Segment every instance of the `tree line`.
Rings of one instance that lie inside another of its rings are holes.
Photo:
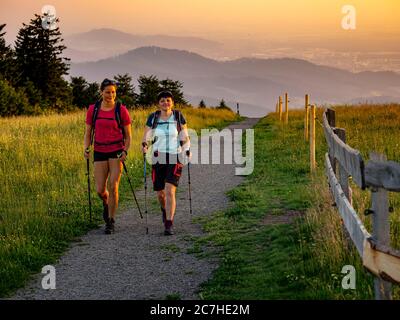
[[[129,74],[118,75],[117,74],[113,79],[117,82],[118,86],[117,92],[118,98],[121,102],[130,108],[145,107],[151,106],[157,103],[156,98],[158,93],[163,90],[169,90],[174,96],[175,104],[186,105],[189,103],[185,100],[182,89],[184,85],[180,82],[169,79],[159,80],[155,75],[147,76],[141,75],[138,79],[139,94],[135,92],[135,88],[132,83],[133,79]],[[100,86],[98,82],[89,83],[84,77],[81,76],[77,77],[71,77],[71,84],[73,99],[72,104],[80,108],[86,107],[91,103],[99,99]]]
[[[90,83],[83,77],[70,77],[70,81],[66,80],[70,65],[70,59],[64,56],[63,53],[66,47],[63,43],[62,35],[59,28],[45,28],[42,23],[45,16],[36,14],[29,24],[23,24],[19,31],[13,48],[5,43],[5,24],[0,24],[0,116],[29,115],[42,114],[48,112],[67,112],[78,108],[82,109],[99,99],[100,85],[96,82]],[[128,74],[119,74],[114,76],[114,80],[118,83],[118,99],[130,108],[147,107],[157,103],[156,99],[157,93],[164,89],[173,92],[176,104],[188,105],[184,97],[182,82],[169,79],[160,80],[154,75],[147,76],[141,75],[137,78],[138,92],[132,83],[134,79]],[[207,104],[202,100],[199,105],[200,108],[205,108]],[[226,103],[222,100],[219,107],[226,107]],[[58,25],[58,17],[54,22]]]

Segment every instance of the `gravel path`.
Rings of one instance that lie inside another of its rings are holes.
[[[24,288],[16,292],[12,299],[132,299],[164,299],[169,295],[174,294],[181,299],[200,299],[196,293],[200,284],[209,279],[218,262],[208,258],[198,258],[193,254],[186,253],[192,247],[191,236],[203,235],[200,225],[192,223],[192,218],[200,215],[209,215],[218,210],[226,209],[229,205],[225,192],[240,184],[245,177],[234,176],[235,165],[191,165],[193,217],[189,213],[189,202],[187,194],[187,166],[184,170],[177,193],[177,209],[174,224],[175,236],[163,236],[163,227],[159,210],[149,204],[152,214],[148,215],[149,235],[145,233],[145,219],[141,220],[135,208],[117,215],[115,234],[105,236],[103,227],[90,232],[75,241],[55,266],[56,272],[56,290],[43,290],[41,284],[43,275],[39,274]],[[251,118],[238,123],[230,125],[229,129],[238,128],[244,129],[253,127],[259,119]],[[150,180],[148,183],[149,203],[155,199]],[[137,196],[141,204],[145,193],[138,191]]]

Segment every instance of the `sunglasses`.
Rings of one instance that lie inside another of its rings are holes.
[[[108,86],[112,85],[118,87],[118,82],[111,80],[105,80],[107,81],[103,81],[101,85],[101,90],[105,90],[103,89],[106,88]]]

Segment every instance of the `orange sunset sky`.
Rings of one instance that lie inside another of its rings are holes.
[[[254,38],[269,36],[274,37],[311,36],[326,34],[334,34],[346,36],[341,28],[341,22],[342,16],[341,9],[343,5],[353,5],[357,11],[357,30],[353,33],[353,37],[364,34],[377,34],[400,35],[400,1],[396,0],[248,0],[127,0],[106,1],[102,0],[50,0],[46,1],[30,0],[0,0],[0,23],[7,23],[8,39],[14,37],[22,23],[29,21],[35,12],[39,13],[43,5],[53,5],[56,9],[57,14],[61,19],[62,32],[66,35],[101,27],[109,27],[132,33],[147,34],[155,34],[192,35],[217,39],[223,37],[245,36]]]
[[[12,45],[23,22],[28,23],[35,13],[40,13],[43,5],[51,5],[55,7],[57,16],[60,20],[59,27],[68,45],[68,36],[101,28],[109,28],[137,35],[149,35],[160,34],[176,36],[192,36],[216,41],[224,46],[223,51],[216,53],[198,52],[208,57],[218,59],[233,59],[245,56],[265,58],[293,57],[354,71],[372,70],[376,71],[387,70],[400,71],[400,0],[189,0],[107,0],[0,0],[0,23],[7,23],[5,40]],[[356,30],[343,30],[342,25],[344,14],[341,9],[346,5],[353,5],[356,11]]]

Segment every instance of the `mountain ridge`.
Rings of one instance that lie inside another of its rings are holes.
[[[304,94],[310,94],[314,103],[344,103],[349,100],[381,96],[393,97],[400,100],[400,74],[394,72],[374,71],[354,73],[349,71],[327,66],[315,64],[306,60],[294,58],[275,58],[267,59],[246,57],[227,61],[218,61],[187,50],[165,48],[154,46],[148,46],[134,49],[111,58],[104,59],[94,62],[71,64],[71,74],[75,76],[82,75],[90,81],[101,81],[100,79],[120,73],[129,73],[135,78],[142,74],[147,75],[153,74],[161,78],[170,78],[184,82],[184,92],[189,96],[240,101],[245,104],[259,106],[268,111],[274,110],[278,96],[288,92],[291,98],[291,105],[299,107],[304,103]],[[189,101],[197,104],[197,101]]]

